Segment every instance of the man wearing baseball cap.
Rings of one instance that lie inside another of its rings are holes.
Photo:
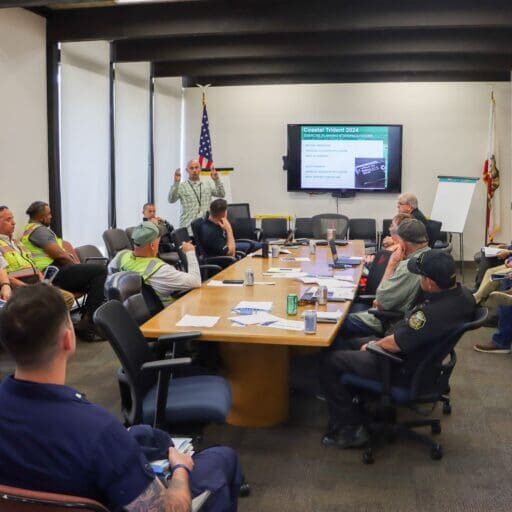
[[[124,250],[119,252],[110,263],[108,267],[109,273],[113,273],[121,271],[129,271],[138,273],[146,283],[153,288],[164,304],[169,304],[172,300],[171,293],[181,290],[187,290],[201,286],[201,278],[199,264],[195,252],[195,247],[190,242],[183,242],[182,249],[186,255],[188,264],[188,272],[179,271],[157,257],[160,238],[160,232],[158,228],[153,222],[145,221],[134,229],[132,233],[132,239],[134,243],[134,250]]]
[[[324,445],[344,448],[361,446],[369,439],[364,428],[360,409],[353,404],[350,389],[339,383],[343,374],[349,373],[370,379],[380,380],[380,366],[377,356],[365,350],[368,344],[374,344],[391,353],[398,353],[403,360],[403,364],[392,366],[392,385],[407,385],[415,371],[436,344],[444,340],[454,328],[473,319],[477,306],[471,293],[456,282],[455,263],[451,255],[435,250],[429,250],[418,257],[409,259],[407,266],[410,272],[420,277],[420,285],[425,295],[425,299],[408,313],[405,318],[394,326],[393,333],[377,341],[371,341],[361,346],[360,350],[341,350],[325,353],[320,368],[320,382],[327,401],[329,413],[329,422],[327,431],[322,441]]]
[[[398,240],[400,247],[392,253],[383,277],[376,292],[376,297],[373,306],[379,309],[400,311],[404,313],[409,310],[420,289],[419,285],[420,277],[409,271],[407,264],[409,259],[418,257],[429,249],[427,232],[425,226],[419,221],[415,219],[404,219],[393,232]],[[345,341],[352,337],[383,335],[383,327],[381,321],[366,311],[352,312],[345,320],[338,333],[337,338],[332,345],[332,349],[344,348]]]

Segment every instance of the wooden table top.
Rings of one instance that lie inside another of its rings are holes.
[[[258,326],[235,327],[228,317],[237,315],[230,310],[242,300],[255,301],[273,301],[272,314],[289,320],[302,320],[302,311],[316,308],[312,306],[298,307],[298,314],[290,317],[286,313],[286,300],[288,294],[295,293],[300,297],[309,286],[292,279],[266,277],[261,274],[271,267],[293,267],[312,274],[332,276],[333,270],[327,265],[332,261],[329,248],[317,246],[316,255],[309,255],[309,247],[302,246],[296,249],[291,249],[291,255],[280,256],[310,257],[310,262],[287,262],[277,258],[245,257],[215,276],[215,280],[234,279],[244,279],[246,269],[253,268],[255,281],[273,281],[276,285],[257,285],[249,287],[209,287],[204,284],[201,288],[193,290],[170,305],[140,327],[146,338],[156,338],[165,334],[192,331],[202,331],[201,340],[208,341],[324,347],[331,344],[340,325],[347,313],[351,302],[330,302],[326,305],[318,307],[318,311],[342,311],[342,316],[337,324],[318,323],[316,334],[312,335],[303,332]],[[215,326],[210,328],[176,327],[176,323],[186,314],[216,316],[220,317]],[[364,242],[356,240],[343,247],[338,247],[338,254],[348,256],[362,256],[364,252]],[[351,276],[357,285],[362,271],[362,265],[349,269],[336,271],[342,275]]]

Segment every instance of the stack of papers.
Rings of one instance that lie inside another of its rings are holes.
[[[232,308],[232,311],[236,312],[236,313],[248,315],[260,311],[269,312],[272,310],[273,302],[271,301],[240,301],[236,306]]]
[[[192,438],[185,437],[187,438],[171,438],[173,443],[176,450],[183,454],[194,455],[194,448],[192,444]],[[166,478],[170,477],[169,468],[170,463],[168,459],[163,459],[150,462],[150,465],[156,475],[160,475],[166,477]]]
[[[502,252],[504,250],[499,248],[493,247],[484,247],[483,249],[485,257],[489,258],[490,257],[496,257],[498,253]]]
[[[269,267],[271,268],[267,269],[266,273],[277,273],[275,274],[283,273],[287,273],[300,272],[302,268],[298,267]]]
[[[252,314],[229,317],[229,320],[239,325],[247,326],[248,325],[263,325],[278,321],[280,318],[263,311],[259,311]]]
[[[279,320],[266,326],[268,327],[289,330],[300,331],[304,331],[304,321],[298,321],[282,319],[278,319]]]
[[[182,327],[212,327],[216,324],[220,317],[216,316],[201,316],[191,315],[186,314],[182,318],[175,326]]]
[[[281,260],[279,261],[288,262],[307,262],[311,261],[309,257],[283,257],[279,259]]]
[[[299,277],[306,276],[307,274],[306,272],[302,272],[300,267],[272,267],[262,274],[267,277],[278,278],[289,278],[293,279]]]
[[[336,322],[340,319],[342,315],[342,311],[336,310],[338,311],[317,311],[317,320],[319,323],[326,322],[331,322],[335,323]],[[304,313],[302,313],[302,316],[304,316]]]

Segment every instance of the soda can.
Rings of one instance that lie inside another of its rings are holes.
[[[280,249],[278,245],[272,245],[271,248],[271,254],[273,258],[275,258],[279,257],[280,251]]]
[[[328,228],[327,231],[327,240],[334,240],[336,236],[336,230],[333,228]]]
[[[288,315],[295,315],[297,314],[298,302],[298,298],[297,294],[289,294],[287,297],[286,307],[286,311]]]
[[[305,334],[315,334],[317,329],[317,315],[315,310],[306,310],[304,316],[304,330]]]
[[[309,243],[310,254],[316,254],[316,242],[314,240],[310,240]]]
[[[253,286],[254,284],[254,273],[253,269],[249,268],[245,271],[245,279],[244,284],[247,286]]]
[[[319,286],[318,291],[318,303],[319,305],[323,305],[327,304],[328,294],[328,290],[327,286]]]

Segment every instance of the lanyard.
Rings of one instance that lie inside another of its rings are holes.
[[[191,181],[187,181],[196,198],[198,202],[198,212],[200,212],[201,208],[202,190],[201,185],[202,187],[202,183],[200,181],[199,186],[199,196],[197,193],[195,189],[190,182]]]

